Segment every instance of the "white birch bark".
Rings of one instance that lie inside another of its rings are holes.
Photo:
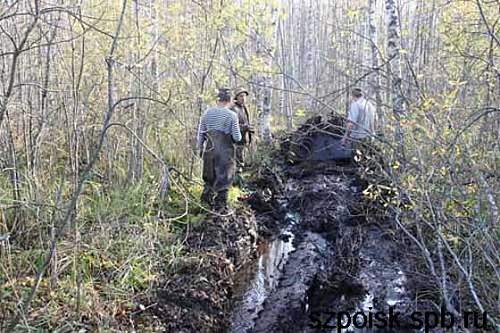
[[[259,137],[265,142],[270,142],[272,138],[271,133],[272,102],[272,77],[270,73],[264,73],[258,80],[259,89],[258,99],[259,123]],[[258,34],[258,42],[257,53],[264,57],[267,68],[269,72],[273,64],[272,49],[272,45],[276,40],[277,21],[278,17],[276,8],[271,8],[272,12],[272,24],[273,28],[272,37],[268,42],[262,34]]]
[[[381,107],[382,103],[380,88],[380,79],[378,54],[377,39],[377,30],[375,18],[376,4],[376,0],[369,0],[369,14],[368,12],[369,29],[371,56],[372,70],[374,71],[371,76],[370,82],[371,90],[375,96],[376,104],[376,112],[378,117],[378,121],[381,122],[376,126],[383,126],[384,117],[381,113],[382,111]]]
[[[386,0],[387,30],[387,36],[388,70],[391,82],[391,96],[392,110],[396,120],[396,140],[399,144],[399,153],[402,154],[404,149],[403,144],[403,135],[400,123],[400,118],[404,111],[403,108],[403,99],[401,87],[401,73],[400,50],[400,37],[398,31],[399,26],[395,1],[393,0]]]

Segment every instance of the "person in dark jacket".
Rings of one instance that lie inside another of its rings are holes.
[[[245,103],[246,98],[249,94],[248,91],[241,87],[234,90],[234,103],[231,109],[233,111],[237,114],[241,130],[242,135],[242,139],[236,147],[236,161],[238,168],[243,167],[244,165],[244,146],[251,143],[251,137],[253,130],[250,124],[249,114],[248,109]]]
[[[203,159],[203,171],[204,189],[201,197],[201,201],[207,203],[213,208],[218,211],[227,209],[228,192],[233,181],[235,169],[235,143],[240,142],[242,138],[239,122],[237,115],[228,108],[232,106],[230,89],[222,88],[219,89],[217,106],[208,108],[202,115],[198,129],[197,142],[200,153]]]

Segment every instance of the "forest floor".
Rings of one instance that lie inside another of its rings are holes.
[[[171,332],[327,332],[340,325],[356,332],[355,323],[346,324],[344,318],[339,323],[333,314],[342,311],[352,315],[360,311],[368,315],[377,311],[388,314],[391,306],[399,312],[406,313],[395,323],[385,322],[385,331],[413,331],[409,317],[410,309],[428,309],[430,304],[424,300],[415,301],[417,293],[421,294],[431,289],[426,281],[414,273],[418,260],[411,257],[411,245],[395,227],[387,216],[379,216],[372,202],[364,198],[363,192],[367,184],[356,175],[356,168],[351,164],[339,164],[332,161],[320,162],[305,162],[294,165],[284,163],[283,154],[276,153],[271,167],[263,166],[254,171],[252,179],[247,185],[251,193],[231,216],[214,216],[179,235],[186,244],[187,251],[173,273],[163,277],[155,299],[148,308],[134,320],[138,328],[148,327]]]

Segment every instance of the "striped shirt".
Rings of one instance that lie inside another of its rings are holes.
[[[214,130],[220,131],[226,134],[231,134],[234,141],[239,142],[242,138],[238,118],[234,112],[225,107],[211,107],[204,112],[201,118],[198,130],[197,141],[198,149],[201,149],[206,138],[205,134],[209,131]]]

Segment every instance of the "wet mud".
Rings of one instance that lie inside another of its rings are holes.
[[[223,332],[230,323],[228,316],[227,305],[231,295],[235,273],[255,256],[258,240],[258,227],[254,214],[247,208],[238,209],[236,214],[225,217],[211,216],[205,221],[186,230],[179,241],[183,242],[183,252],[178,255],[176,261],[172,262],[158,286],[155,298],[151,300],[145,300],[144,304],[151,304],[146,311],[135,319],[135,324],[139,327],[142,322],[147,322],[149,327],[154,323],[158,332]]]
[[[377,224],[369,223],[365,220],[366,208],[362,193],[364,187],[354,174],[352,165],[332,162],[306,163],[287,168],[282,194],[286,201],[281,203],[289,214],[295,214],[294,225],[285,225],[284,230],[291,234],[292,246],[288,245],[286,253],[274,250],[275,242],[282,243],[279,239],[274,242],[253,261],[247,264],[247,270],[236,273],[244,281],[235,291],[232,300],[232,311],[229,332],[390,332],[411,331],[404,316],[400,318],[397,327],[363,328],[360,322],[339,322],[331,313],[343,311],[353,316],[359,311],[366,314],[384,311],[389,312],[390,307],[406,313],[411,306],[414,292],[408,282],[407,273],[410,263],[405,259],[391,222],[382,220]]]
[[[232,301],[239,306],[238,311],[233,311],[231,319],[231,331],[237,332],[246,331],[254,326],[254,322],[258,317],[259,312],[263,310],[263,304],[270,294],[274,292],[282,274],[284,266],[288,261],[290,253],[295,250],[293,243],[294,235],[288,231],[284,231],[279,237],[272,241],[263,243],[259,245],[258,254],[258,258],[254,263],[253,261],[244,267],[238,272],[234,287],[235,296]]]
[[[355,166],[344,161],[331,161],[289,160],[290,152],[276,152],[274,167],[261,167],[256,170],[251,182],[246,184],[253,193],[241,200],[246,202],[233,215],[226,217],[211,217],[180,235],[179,239],[184,245],[184,252],[163,278],[146,316],[141,316],[142,320],[158,322],[158,331],[175,332],[373,332],[409,332],[407,317],[401,316],[398,327],[362,327],[358,321],[335,316],[331,313],[344,312],[355,319],[356,313],[388,312],[392,308],[402,312],[415,307],[417,280],[410,272],[413,264],[408,255],[408,244],[388,216],[375,217],[370,204],[364,200],[363,191],[367,185],[358,178]],[[317,124],[307,126],[308,131]]]

